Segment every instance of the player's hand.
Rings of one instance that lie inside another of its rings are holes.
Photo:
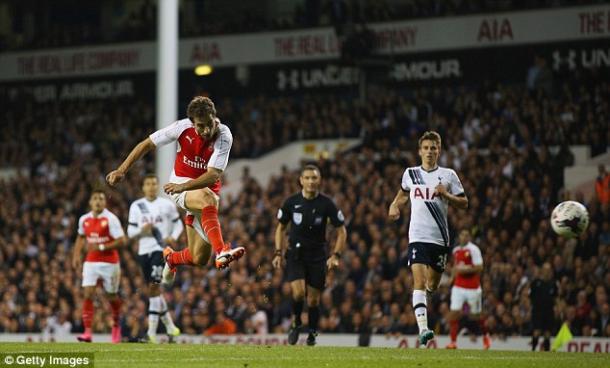
[[[86,246],[87,251],[90,252],[95,251],[99,251],[99,244],[93,243],[87,243]]]
[[[124,172],[120,170],[113,170],[106,176],[106,180],[110,186],[113,186],[117,184],[123,180],[125,176]]]
[[[82,264],[82,256],[78,256],[78,255],[72,257],[72,266],[74,270],[78,271],[80,267]]]
[[[393,203],[392,203],[389,208],[388,215],[389,219],[393,221],[395,221],[399,219],[400,215],[400,211],[398,207],[398,206]]]
[[[442,184],[438,184],[435,188],[435,193],[443,198],[445,198],[447,193],[448,193],[447,188]]]
[[[275,255],[272,261],[272,266],[277,269],[281,268],[282,266],[282,258],[284,258],[280,255]]]
[[[330,257],[329,257],[326,263],[329,270],[336,268],[339,266],[339,259],[337,256],[333,255]]]
[[[148,223],[143,226],[141,231],[140,234],[142,236],[148,236],[152,234],[153,225],[149,223]]]
[[[178,194],[184,191],[185,191],[184,184],[168,183],[164,185],[164,192],[167,194]]]

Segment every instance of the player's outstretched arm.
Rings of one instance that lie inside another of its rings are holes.
[[[109,185],[113,186],[122,181],[125,175],[132,166],[136,162],[148,152],[152,150],[156,147],[155,145],[149,137],[147,137],[132,149],[128,156],[119,167],[111,172],[106,176],[106,180]]]
[[[408,192],[405,192],[401,187],[398,191],[394,199],[390,205],[388,213],[389,218],[394,221],[398,220],[400,216],[400,207],[405,205],[409,199]]]

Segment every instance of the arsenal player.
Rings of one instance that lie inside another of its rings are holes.
[[[449,318],[451,343],[446,347],[449,349],[457,349],[457,337],[459,326],[459,322],[465,303],[468,307],[468,328],[470,332],[476,335],[483,335],[483,345],[484,349],[489,349],[491,345],[491,339],[485,331],[484,321],[480,317],[482,302],[482,290],[480,284],[480,275],[483,269],[483,261],[481,252],[478,246],[471,242],[471,236],[468,230],[462,230],[459,235],[459,245],[453,249],[453,255],[454,265],[453,269],[454,283],[451,292],[451,298]]]
[[[121,339],[121,331],[119,323],[119,318],[121,303],[118,293],[120,278],[120,270],[118,249],[126,244],[126,238],[119,218],[106,208],[106,196],[102,190],[95,190],[91,193],[89,204],[91,208],[90,212],[80,217],[78,224],[78,233],[73,254],[72,263],[74,269],[78,269],[82,262],[82,253],[85,248],[87,253],[82,270],[82,286],[84,290],[84,297],[82,311],[82,317],[85,330],[78,338],[79,342],[92,342],[92,333],[91,328],[94,312],[93,300],[96,286],[100,280],[105,290],[111,307],[113,320],[112,335],[112,343],[119,343]]]
[[[106,180],[112,187],[120,182],[133,164],[145,154],[159,146],[177,142],[177,152],[173,170],[170,176],[170,182],[164,185],[164,190],[179,207],[187,211],[187,231],[188,247],[176,253],[169,246],[162,251],[166,262],[163,271],[163,282],[167,284],[173,283],[176,265],[204,265],[209,261],[211,248],[216,252],[215,265],[218,269],[226,268],[230,263],[242,257],[246,250],[242,247],[231,248],[230,243],[224,243],[218,218],[219,196],[221,187],[220,178],[227,165],[233,139],[229,127],[221,123],[217,117],[214,103],[208,97],[196,96],[187,107],[187,118],[177,121],[166,127],[155,132],[138,144],[118,168],[107,175]]]

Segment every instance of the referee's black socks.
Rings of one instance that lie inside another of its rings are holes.
[[[308,309],[309,330],[311,332],[316,332],[318,328],[319,316],[320,315],[319,308],[318,306],[309,306]]]
[[[304,302],[303,298],[300,300],[293,300],[292,311],[295,318],[294,321],[295,326],[297,326],[297,327],[302,325],[301,316],[303,308]]]

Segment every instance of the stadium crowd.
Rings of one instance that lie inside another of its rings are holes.
[[[180,5],[180,37],[194,37],[235,33],[244,33],[353,24],[508,11],[596,4],[603,4],[604,0],[424,0],[393,1],[389,0],[309,0],[293,1],[283,6],[284,11],[268,13],[268,4],[235,0],[181,0]],[[106,1],[94,5],[66,0],[58,0],[49,5],[34,9],[26,3],[15,2],[6,4],[6,19],[8,25],[0,36],[0,50],[21,50],[151,40],[156,37],[157,0],[134,0],[122,5]]]
[[[338,155],[334,160],[320,159],[324,189],[345,213],[349,244],[338,270],[329,274],[321,305],[320,331],[387,334],[418,332],[410,299],[412,280],[405,263],[408,215],[397,224],[387,221],[387,206],[395,194],[404,167],[419,164],[416,152],[417,137],[423,130],[434,129],[442,134],[444,151],[440,163],[457,169],[471,202],[468,210],[449,210],[454,240],[459,229],[470,229],[483,254],[485,265],[482,282],[487,330],[497,338],[531,333],[530,282],[539,275],[542,264],[550,261],[560,290],[553,312],[557,325],[567,320],[575,336],[610,336],[608,286],[610,282],[610,204],[563,191],[563,168],[573,162],[568,143],[607,147],[610,92],[610,82],[575,74],[575,78],[557,83],[552,95],[515,86],[489,84],[476,88],[422,88],[414,91],[396,90],[375,95],[365,102],[316,97],[270,99],[262,97],[245,102],[219,103],[219,116],[232,127],[234,138],[233,160],[257,149],[259,154],[291,140],[318,137],[359,136],[364,140],[362,147]],[[139,139],[153,130],[153,109],[142,101],[34,103],[27,95],[8,95],[12,108],[1,112],[4,123],[0,129],[0,167],[24,168],[13,178],[0,181],[0,332],[81,332],[81,277],[71,268],[70,259],[78,217],[86,211],[90,191]],[[268,183],[259,183],[245,173],[243,190],[232,202],[222,201],[220,218],[226,238],[249,249],[247,256],[223,272],[212,268],[180,269],[176,285],[165,292],[177,325],[188,334],[285,332],[289,325],[290,308],[289,287],[271,266],[276,212],[283,198],[298,190],[297,173],[284,169]],[[123,312],[122,324],[125,340],[136,341],[145,334],[146,296],[141,292],[145,284],[132,246],[121,251]],[[547,219],[554,205],[567,197],[587,204],[591,221],[588,231],[578,240],[566,240],[553,235]],[[108,192],[110,209],[126,224],[128,205],[139,196],[141,175],[152,170],[151,158],[135,168],[121,187]],[[430,321],[436,332],[447,333],[449,286],[445,281],[431,303]],[[111,325],[108,305],[97,305],[93,331],[108,332]]]

